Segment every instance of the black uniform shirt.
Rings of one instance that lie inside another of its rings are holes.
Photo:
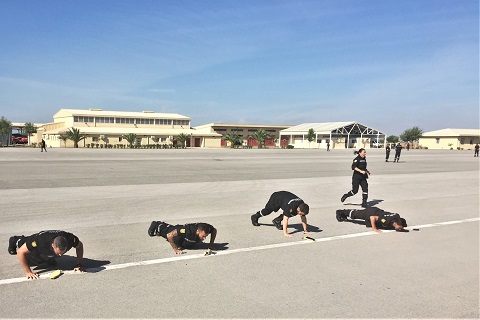
[[[174,240],[176,244],[180,247],[185,248],[190,248],[195,244],[202,241],[198,236],[196,232],[200,223],[195,223],[180,225],[176,225],[177,232],[178,236]],[[201,223],[202,224],[210,227],[210,231],[214,227],[205,223]]]
[[[395,148],[396,152],[399,153],[400,153],[403,147],[399,144],[397,144]]]
[[[354,176],[365,178],[369,176],[365,173],[366,174],[363,174],[355,170],[355,168],[358,168],[363,171],[367,170],[367,164],[366,157],[362,158],[359,154],[353,161],[352,166],[352,170],[354,170]]]
[[[79,239],[74,235],[70,233],[64,231],[58,230],[49,230],[47,231],[42,231],[36,234],[27,237],[25,241],[28,250],[34,255],[44,260],[55,257],[56,256],[52,246],[54,239],[59,236],[63,236],[67,239],[68,243],[67,251],[73,247],[77,247],[79,243]]]
[[[360,211],[364,211],[360,214],[362,219],[364,219],[366,227],[372,227],[370,219],[371,216],[378,216],[378,220],[375,226],[385,229],[391,228],[394,221],[399,222],[400,218],[399,214],[395,213],[385,212],[384,210],[374,207],[369,207]],[[357,215],[360,213],[358,211]]]
[[[279,206],[283,211],[283,215],[284,215],[290,218],[291,217],[295,216],[298,214],[297,209],[300,204],[304,203],[304,201],[293,193],[286,191],[278,191],[280,192],[276,192],[276,196],[279,202]]]

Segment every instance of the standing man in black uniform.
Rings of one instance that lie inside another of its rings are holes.
[[[370,174],[370,173],[367,169],[366,152],[363,147],[354,153],[359,155],[354,159],[351,167],[353,171],[352,182],[352,190],[345,194],[341,198],[341,202],[343,202],[349,197],[355,195],[358,191],[360,185],[362,189],[362,207],[367,207],[368,191],[368,184],[367,180]]]
[[[395,162],[399,163],[397,162],[399,161],[402,149],[402,145],[399,143],[398,142],[395,148],[395,155],[394,162]]]
[[[274,219],[272,221],[276,228],[284,231],[284,236],[289,238],[294,237],[287,232],[289,218],[298,215],[301,217],[302,226],[304,230],[304,234],[312,234],[308,230],[308,226],[306,216],[309,212],[309,207],[301,198],[290,192],[284,191],[273,192],[264,208],[251,216],[251,221],[254,226],[259,226],[258,219],[261,217],[266,216],[281,209],[284,212]],[[283,227],[281,226],[283,221]]]
[[[57,230],[51,230],[40,232],[27,237],[23,236],[14,236],[10,237],[8,251],[12,255],[17,255],[21,265],[28,279],[38,279],[39,275],[31,270],[30,266],[47,264],[50,266],[56,266],[57,262],[55,258],[60,257],[73,247],[76,249],[77,263],[73,270],[84,272],[82,265],[84,251],[82,242],[74,235],[68,232]]]
[[[389,144],[387,142],[386,147],[386,158],[385,162],[388,162],[389,157],[391,149],[390,148]]]
[[[475,152],[474,150],[474,157],[478,157],[479,155],[479,148],[480,148],[478,143],[477,143],[474,148]]]
[[[380,233],[383,232],[379,229],[394,229],[397,231],[402,231],[407,225],[406,220],[396,213],[387,212],[383,210],[376,207],[370,207],[365,209],[359,210],[336,210],[336,218],[339,222],[351,220],[364,220],[366,227],[372,227],[373,231]]]
[[[202,242],[210,235],[209,249],[213,251],[215,247],[214,242],[218,231],[211,225],[206,223],[193,223],[182,225],[171,225],[162,221],[152,221],[152,222],[148,230],[148,235],[152,237],[155,236],[160,236],[166,239],[170,244],[176,254],[183,254],[182,249],[187,249],[192,247],[197,243]]]
[[[46,143],[44,139],[42,139],[41,144],[41,151],[42,153],[44,149],[46,153],[47,152],[46,145]]]

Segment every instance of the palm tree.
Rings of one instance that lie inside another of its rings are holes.
[[[254,140],[258,142],[258,148],[262,148],[264,146],[265,140],[269,138],[271,136],[263,129],[259,129],[251,135]]]
[[[135,143],[137,139],[137,135],[132,133],[127,134],[129,135],[123,135],[122,137],[129,143],[129,147],[132,148],[133,148],[133,144]]]
[[[23,131],[27,136],[28,140],[28,144],[30,144],[30,137],[32,134],[37,132],[37,128],[33,123],[29,122],[28,122],[24,124]]]
[[[177,140],[179,144],[180,144],[182,148],[185,148],[186,147],[185,144],[187,140],[189,137],[190,136],[184,133],[180,133],[177,137]]]
[[[234,146],[242,144],[243,136],[236,131],[232,131],[227,133],[222,137],[222,139],[231,143],[231,147],[234,148]]]
[[[63,132],[59,134],[59,139],[63,141],[64,143],[64,147],[66,147],[66,141],[70,139],[69,138],[68,133],[64,132]]]
[[[79,142],[85,139],[88,136],[85,134],[81,134],[79,129],[75,128],[72,127],[71,129],[70,127],[66,133],[68,137],[68,139],[73,141],[74,143],[74,148],[78,148],[78,142]]]
[[[10,139],[10,135],[12,130],[12,122],[2,116],[0,120],[0,144],[4,145],[8,145],[12,142],[7,140]]]

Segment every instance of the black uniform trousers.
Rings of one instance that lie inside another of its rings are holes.
[[[367,200],[368,198],[368,183],[366,178],[362,176],[354,175],[352,178],[352,189],[349,193],[348,195],[351,196],[355,195],[358,192],[360,185],[362,189],[362,199]]]
[[[394,161],[395,159],[398,163],[399,158],[400,160],[401,151],[397,151],[395,152],[395,156]]]

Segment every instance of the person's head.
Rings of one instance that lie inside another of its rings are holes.
[[[309,212],[309,206],[305,203],[301,203],[297,208],[297,214],[300,215],[307,215]]]
[[[358,154],[360,157],[364,158],[366,155],[366,150],[364,148],[360,148],[359,150],[354,152],[354,154]]]
[[[62,236],[59,236],[53,239],[52,247],[54,251],[57,256],[61,256],[66,253],[66,252],[68,248],[68,242],[66,238]]]
[[[206,239],[211,232],[211,226],[208,224],[202,223],[198,224],[198,225],[196,233],[198,236],[202,241]]]
[[[405,227],[407,227],[407,224],[405,219],[404,218],[401,218],[397,219],[392,222],[392,226],[396,231],[400,231],[404,230]]]

